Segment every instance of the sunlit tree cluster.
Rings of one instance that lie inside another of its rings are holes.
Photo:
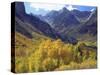
[[[34,49],[36,50],[31,53],[26,57],[25,58],[27,59],[22,60],[24,59],[20,60],[22,59],[20,58],[21,59],[17,58],[16,67],[17,65],[16,70],[16,71],[21,72],[36,72],[49,71],[60,70],[75,69],[86,68],[87,65],[89,68],[97,66],[96,65],[96,52],[92,50],[86,50],[88,49],[85,44],[86,43],[79,43],[75,45],[70,44],[68,43],[66,44],[59,39],[57,40],[46,39],[48,40],[42,40],[42,42],[37,46],[38,47]],[[93,62],[86,61],[89,60]],[[85,63],[86,62],[88,63]]]

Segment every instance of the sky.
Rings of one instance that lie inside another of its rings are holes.
[[[92,11],[97,8],[93,7],[94,6],[86,6],[72,5],[58,4],[49,4],[41,3],[43,4],[39,3],[32,3],[26,2],[24,3],[25,7],[26,13],[29,13],[27,14],[31,13],[39,15],[44,15],[50,11],[54,10],[58,11],[64,7],[65,7],[70,11],[74,10],[74,9],[82,11]]]

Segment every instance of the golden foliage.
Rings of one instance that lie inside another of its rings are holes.
[[[30,40],[26,40],[27,44],[26,44],[24,40],[20,42],[26,45],[25,46],[21,46],[18,41],[18,40],[17,41],[16,47],[17,46],[19,47],[15,49],[17,54],[16,59],[16,72],[36,72],[45,71],[62,70],[74,69],[91,68],[95,68],[96,66],[96,58],[95,60],[96,55],[96,51],[92,50],[92,52],[90,49],[87,56],[86,54],[89,48],[88,49],[84,43],[79,43],[75,45],[69,44],[68,43],[66,44],[59,39],[56,40],[48,39],[43,40],[42,38],[41,42],[37,43],[37,46],[30,42]],[[19,34],[18,33],[17,37],[18,38],[16,39],[20,39]],[[84,54],[83,52],[84,50]]]

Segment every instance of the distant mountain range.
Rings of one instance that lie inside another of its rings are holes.
[[[59,38],[60,39],[64,42],[74,43],[78,43],[76,42],[81,38],[82,38],[87,35],[91,36],[89,38],[95,38],[96,40],[97,30],[97,10],[92,11],[94,12],[85,11],[81,12],[83,11],[75,10],[71,11],[67,10],[68,9],[64,7],[64,8],[58,11],[52,11],[47,14],[44,16],[41,15],[27,14],[25,11],[24,3],[23,2],[19,2],[15,4],[15,12],[16,10],[15,16],[15,20],[16,32],[17,32],[29,38],[30,39],[34,38],[35,37],[39,37],[34,35],[40,35],[45,36],[50,38],[55,39]],[[87,38],[84,38],[84,40],[87,39]]]
[[[97,9],[96,9],[93,11],[92,12],[88,11],[84,11],[74,10],[70,11],[66,8],[64,6],[64,8],[58,11],[53,11],[49,12],[45,17],[44,15],[44,20],[49,23],[51,27],[61,34],[65,36],[68,35],[66,36],[71,36],[78,39],[80,36],[80,38],[84,38],[83,35],[87,35],[91,37],[89,37],[92,41],[92,38],[95,38],[96,41],[97,36],[96,38],[97,32]]]

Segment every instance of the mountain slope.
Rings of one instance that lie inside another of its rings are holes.
[[[97,40],[97,10],[94,10],[90,15],[87,21],[84,25],[81,26],[81,28],[79,28],[79,33],[85,35],[83,34],[87,34],[91,37],[88,38],[95,38],[91,40],[95,40],[93,41]]]
[[[46,15],[46,19],[48,20],[48,23],[50,23],[50,24],[52,27],[55,28],[56,31],[60,32],[59,30],[61,29],[62,31],[64,27],[68,28],[69,26],[73,26],[79,24],[78,20],[75,17],[72,13],[70,13],[71,12],[64,7],[64,8],[58,11],[52,11]],[[62,28],[62,29],[61,28]]]
[[[81,11],[77,10],[69,11],[65,8],[61,9],[63,10],[57,11],[52,11],[46,15],[45,20],[46,18],[46,20],[58,33],[63,34],[61,35],[65,38],[67,34],[67,36],[71,36],[71,37],[79,39],[80,38],[84,38],[84,40],[88,39],[84,37],[87,37],[93,40],[94,37],[96,41],[97,29],[97,10],[91,11],[93,12],[87,11]]]
[[[30,37],[32,37],[32,36],[28,34],[31,34],[33,30],[33,32],[36,31],[42,33],[44,35],[54,38],[56,38],[56,36],[53,30],[49,25],[49,24],[43,21],[42,21],[38,18],[33,15],[29,14],[26,14],[24,4],[23,2],[18,2],[20,3],[16,3],[16,9],[17,13],[16,11],[16,17],[18,17],[24,24],[20,24],[19,22],[20,27],[16,26],[16,29],[19,31],[18,29],[20,29],[20,32],[26,34],[27,37],[27,33]],[[19,28],[22,27],[22,29]],[[17,18],[15,19],[18,20]],[[26,31],[25,33],[23,32]],[[21,8],[23,9],[20,9]],[[24,11],[21,11],[22,10]],[[18,27],[18,28],[17,29],[17,27]],[[30,28],[31,28],[31,29],[30,30]],[[23,31],[23,29],[24,29],[24,30]],[[35,29],[35,30],[34,31],[34,29]],[[29,32],[27,32],[27,31],[28,31]]]
[[[93,10],[95,11],[92,11],[88,18],[86,18],[86,20],[78,26],[76,27],[74,27],[73,31],[72,31],[67,34],[70,34],[76,37],[78,38],[76,39],[87,40],[96,41],[97,39],[97,10]]]
[[[19,32],[25,36],[27,36],[29,38],[33,38],[33,34],[31,33],[35,32],[39,34],[43,35],[47,37],[49,37],[53,39],[55,39],[59,38],[64,42],[76,43],[77,42],[75,38],[71,37],[68,36],[60,33],[55,29],[51,27],[52,26],[47,23],[47,22],[40,19],[36,16],[32,14],[27,14],[25,11],[24,3],[22,2],[18,3],[16,3],[16,12],[17,10],[15,17],[16,15],[16,20],[15,18],[16,22],[16,31]],[[62,15],[64,14],[62,13],[64,10],[61,12],[61,16]],[[62,22],[66,20],[64,19],[62,19]],[[69,15],[72,16],[74,15]]]
[[[74,14],[77,19],[80,23],[86,22],[87,18],[90,16],[91,12],[89,11],[82,11],[76,10],[72,10],[71,13]]]

